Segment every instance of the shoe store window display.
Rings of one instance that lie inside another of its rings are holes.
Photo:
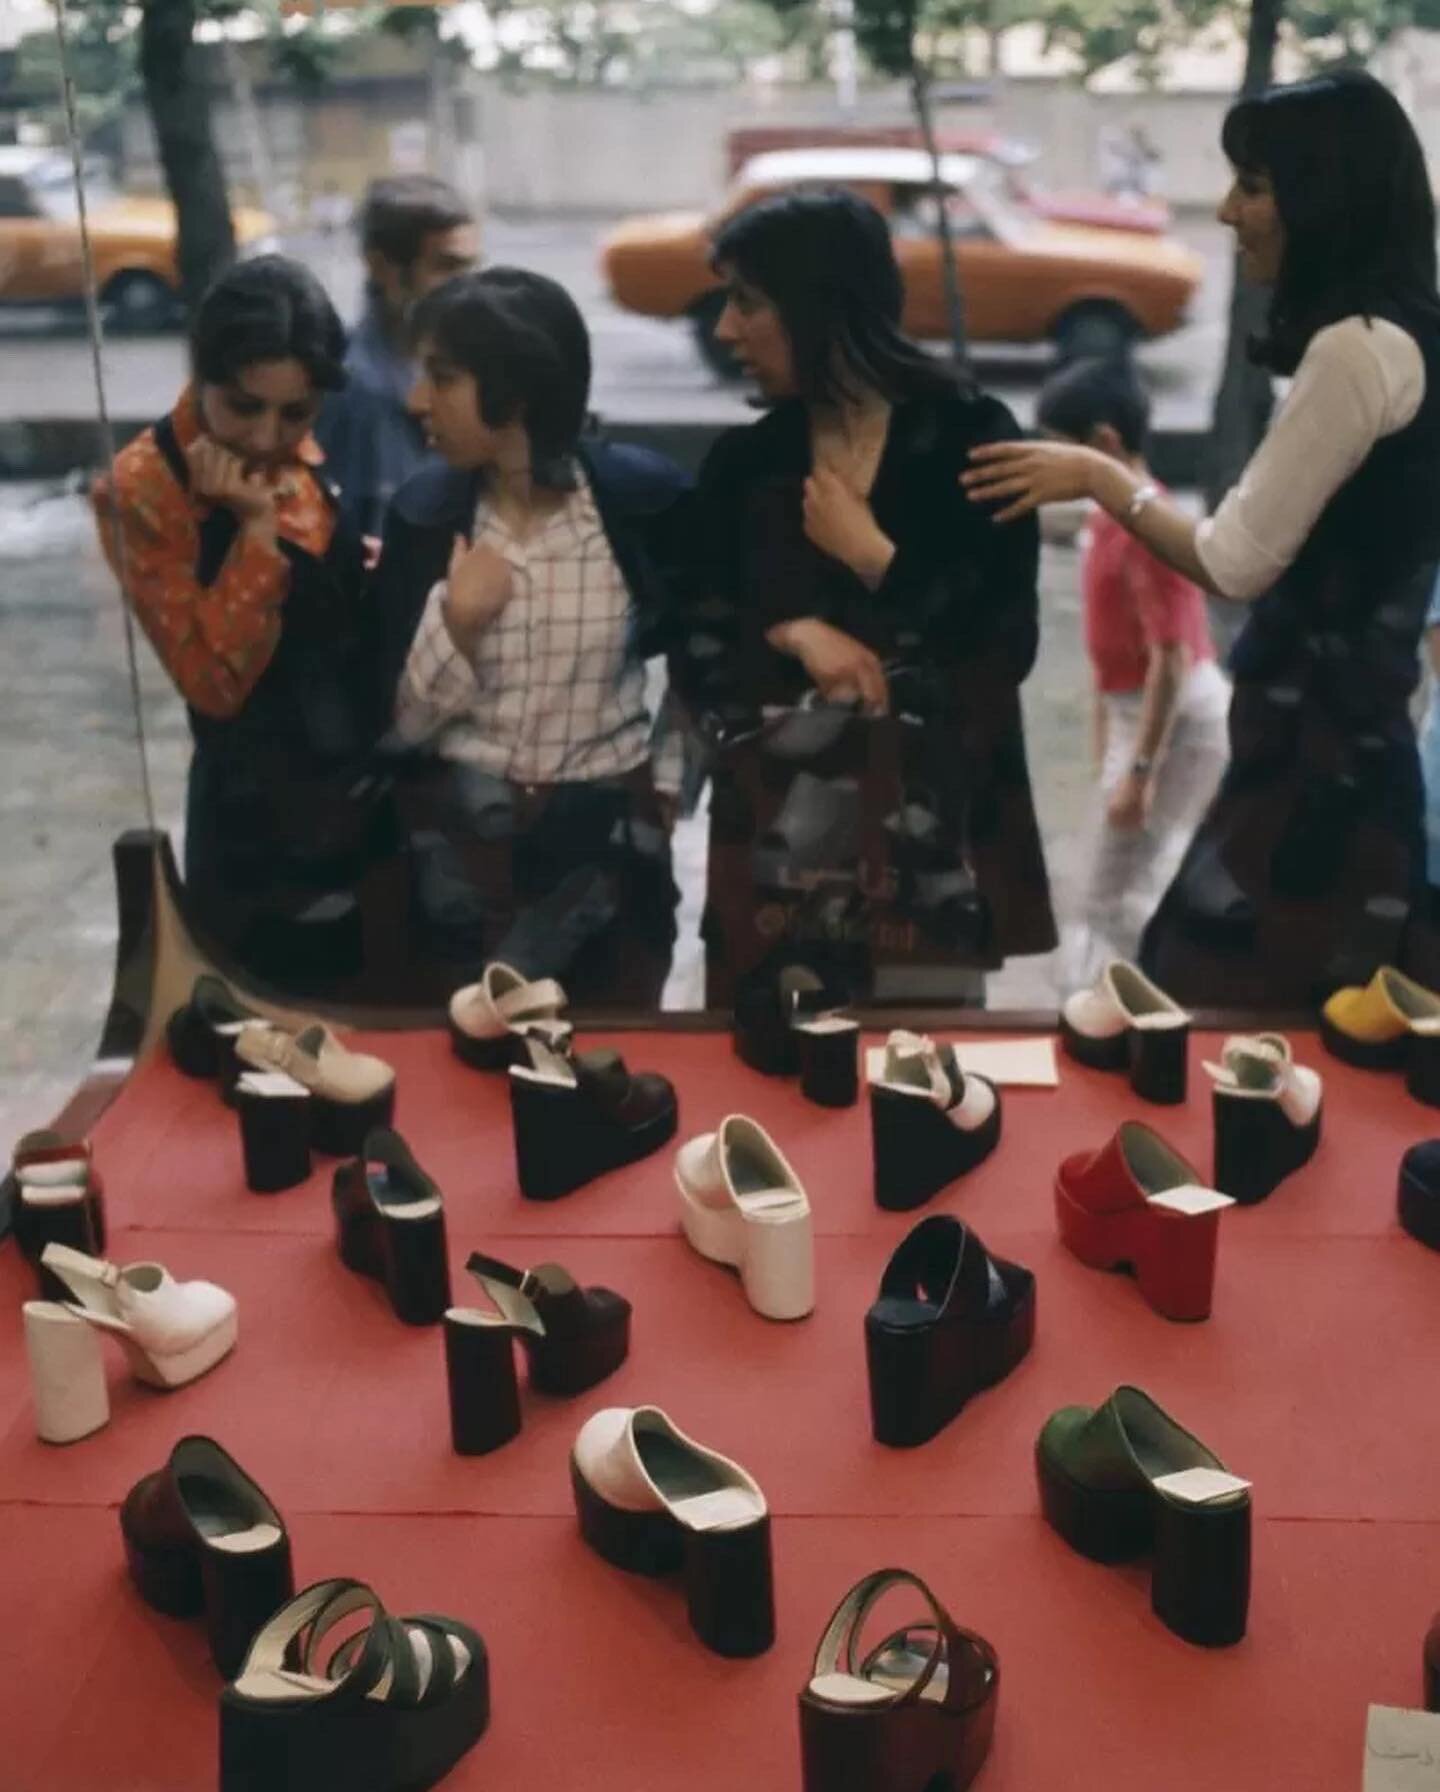
[[[669,836],[684,750],[679,734],[661,734],[646,694],[646,660],[663,650],[667,595],[660,522],[687,482],[665,457],[585,433],[592,361],[587,330],[575,303],[559,284],[535,273],[497,267],[446,282],[420,302],[412,322],[420,372],[409,402],[443,461],[404,485],[389,512],[377,579],[395,764],[408,821],[422,815],[431,876],[420,884],[425,922],[472,962],[498,958],[528,978],[563,978],[572,997],[658,1008],[676,931]]]
[[[1197,586],[1167,565],[1103,510],[1097,508],[1090,521],[1081,570],[1085,641],[1094,680],[1092,754],[1100,791],[1094,843],[1079,916],[1073,928],[1062,927],[1065,986],[1087,985],[1108,958],[1134,959],[1142,930],[1171,880],[1218,786],[1228,758],[1229,683],[1216,663],[1204,596]],[[1074,363],[1046,382],[1037,404],[1037,424],[1051,439],[1087,444],[1148,482],[1151,477],[1145,456],[1151,401],[1131,361],[1086,360]]]
[[[1030,790],[1018,693],[1037,652],[1036,526],[1003,529],[957,485],[971,447],[1015,432],[1010,412],[901,334],[902,284],[885,219],[852,192],[795,191],[750,205],[719,229],[711,256],[727,298],[716,332],[757,388],[761,418],[722,435],[705,461],[692,502],[676,675],[689,710],[712,745],[707,999],[723,1002],[773,954],[790,954],[855,993],[902,996],[907,976],[956,998],[980,998],[984,974],[1012,954],[1047,951],[1055,942],[1045,866]]]
[[[1134,468],[1092,446],[1040,441],[990,444],[976,450],[965,488],[996,509],[1002,525],[1028,528],[1039,505],[1087,498],[1167,565],[1216,595],[1249,607],[1231,655],[1230,767],[1141,943],[1140,966],[1180,1003],[1229,1008],[1307,1008],[1348,978],[1334,971],[1364,936],[1371,961],[1407,969],[1427,945],[1412,906],[1424,887],[1423,784],[1409,704],[1418,679],[1420,639],[1440,542],[1440,298],[1436,283],[1435,211],[1422,148],[1402,105],[1371,75],[1340,70],[1239,101],[1226,116],[1221,140],[1232,178],[1218,216],[1235,234],[1243,277],[1270,290],[1267,326],[1255,350],[1267,372],[1294,378],[1262,442],[1213,515],[1198,523]]]
[[[369,773],[380,721],[375,645],[360,536],[343,518],[311,429],[324,397],[345,383],[343,327],[317,279],[294,260],[266,254],[221,274],[196,310],[190,337],[191,379],[172,410],[123,450],[92,491],[101,542],[125,596],[186,705],[194,747],[188,777],[184,859],[190,913],[210,938],[255,974],[288,981],[289,924],[327,902],[349,904],[380,832],[381,788]]]

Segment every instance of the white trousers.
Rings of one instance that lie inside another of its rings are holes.
[[[1140,829],[1116,829],[1106,820],[1105,805],[1135,759],[1144,696],[1140,691],[1105,695],[1106,745],[1088,877],[1082,885],[1081,914],[1064,947],[1065,987],[1087,987],[1109,958],[1135,959],[1142,931],[1174,875],[1197,826],[1210,803],[1228,762],[1227,722],[1230,684],[1214,660],[1192,666],[1178,700],[1169,735],[1155,766],[1148,817]]]

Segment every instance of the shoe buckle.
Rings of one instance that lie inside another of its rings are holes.
[[[108,1288],[116,1288],[121,1280],[121,1272],[115,1264],[107,1262],[103,1265],[98,1279],[102,1285]]]

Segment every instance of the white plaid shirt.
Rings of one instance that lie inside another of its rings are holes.
[[[633,771],[651,756],[653,723],[646,703],[645,665],[635,650],[631,596],[612,552],[589,487],[582,474],[576,490],[525,542],[518,542],[482,499],[476,513],[475,539],[493,547],[514,569],[513,594],[479,638],[472,661],[457,651],[443,619],[446,582],[439,582],[430,593],[397,692],[395,729],[407,745],[433,741],[439,754],[521,784],[590,781]],[[657,769],[657,784],[672,789],[679,779]]]

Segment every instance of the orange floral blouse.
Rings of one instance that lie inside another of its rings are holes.
[[[149,429],[117,455],[112,478],[101,475],[91,489],[103,550],[144,631],[183,698],[199,712],[219,719],[237,715],[266,669],[280,639],[283,606],[289,591],[290,565],[283,553],[239,534],[212,585],[200,586],[195,577],[200,525],[212,507],[182,488]],[[276,476],[278,534],[318,558],[328,551],[335,525],[333,511],[314,478],[292,478],[282,469]],[[178,443],[184,451],[202,434],[193,390],[187,390],[170,416]],[[299,461],[312,467],[324,460],[318,445],[308,437],[299,450]]]

